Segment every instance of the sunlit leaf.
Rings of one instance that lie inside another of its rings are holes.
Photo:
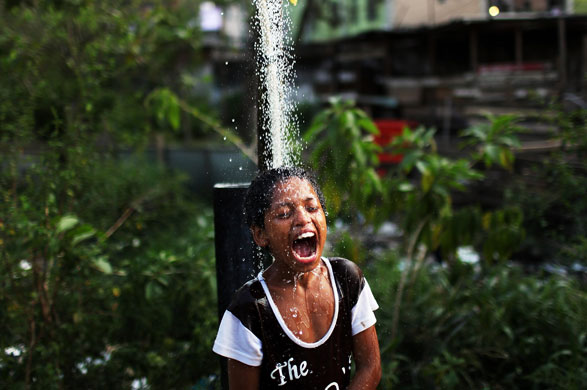
[[[416,166],[418,170],[421,174],[426,175],[426,174],[430,175],[430,170],[428,165],[424,162],[420,160],[416,162]]]
[[[422,176],[421,181],[421,185],[424,192],[428,192],[432,186],[433,182],[434,182],[434,178],[431,174],[427,173],[424,173]]]
[[[168,121],[171,126],[173,130],[178,130],[180,125],[180,108],[176,98],[172,99],[170,99],[167,114]]]
[[[62,217],[61,218],[58,222],[56,228],[57,233],[60,233],[69,230],[75,226],[79,221],[77,217],[71,215],[67,215]]]
[[[365,154],[363,150],[360,146],[360,144],[355,142],[352,146],[353,152],[354,152],[354,156],[360,166],[365,166],[366,162],[366,158]]]
[[[506,168],[510,169],[512,165],[513,159],[513,154],[507,149],[501,149],[499,156],[499,160],[501,165],[505,168]]]
[[[99,257],[93,261],[93,265],[100,271],[106,274],[111,274],[112,272],[112,267],[110,263],[103,257]]]
[[[377,127],[370,119],[366,118],[360,118],[357,123],[359,126],[367,131],[372,134],[377,135],[380,133],[378,128]]]

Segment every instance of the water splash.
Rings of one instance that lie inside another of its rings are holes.
[[[264,91],[261,101],[261,126],[265,143],[270,151],[271,160],[267,165],[271,168],[285,166],[299,165],[299,158],[293,146],[294,142],[299,136],[299,125],[295,117],[295,102],[293,98],[295,93],[294,80],[291,28],[291,20],[288,13],[289,3],[278,0],[253,0],[256,7],[255,22],[260,38],[256,45],[259,60],[257,72]]]

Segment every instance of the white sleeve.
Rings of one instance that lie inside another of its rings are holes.
[[[352,334],[353,336],[363,331],[376,323],[376,318],[373,312],[379,308],[379,307],[365,278],[365,283],[356,304],[352,309],[352,315],[351,319],[352,327]]]
[[[249,329],[245,327],[237,317],[227,310],[224,314],[220,324],[218,333],[214,343],[213,350],[216,353],[227,358],[234,359],[251,366],[260,366],[263,357],[261,340],[254,335]]]

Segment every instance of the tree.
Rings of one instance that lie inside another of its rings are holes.
[[[201,58],[201,34],[197,21],[198,2],[182,1],[63,0],[57,1],[40,0],[33,2],[15,1],[3,3],[0,18],[0,162],[0,270],[3,276],[0,286],[0,383],[11,388],[128,388],[133,381],[145,379],[151,385],[166,388],[185,388],[214,373],[217,365],[208,357],[215,319],[215,296],[211,214],[185,194],[180,176],[134,157],[118,161],[115,146],[133,147],[146,145],[151,134],[177,130],[177,121],[162,120],[145,105],[148,94],[157,89],[171,88],[183,93],[182,75],[191,72]]]

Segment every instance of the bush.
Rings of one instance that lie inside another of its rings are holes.
[[[9,163],[0,173],[0,239],[1,271],[4,277],[0,286],[0,381],[9,388],[128,388],[134,380],[142,380],[155,388],[188,388],[202,378],[217,373],[217,360],[212,358],[211,345],[216,331],[217,319],[212,220],[211,209],[191,200],[183,188],[181,177],[140,161],[122,162],[107,158],[93,158],[90,153],[88,163],[53,165],[54,160],[42,158],[28,166],[23,174],[15,175]]]
[[[523,241],[519,252],[517,256],[525,261],[558,263],[568,265],[575,263],[582,264],[587,264],[587,252],[584,241],[587,234],[587,201],[584,194],[587,183],[587,165],[570,164],[561,154],[556,154],[545,159],[543,163],[534,165],[528,178],[523,178],[513,185],[507,192],[506,201],[510,204],[519,207],[524,213],[524,225],[528,237]]]
[[[524,215],[524,227],[527,232],[526,239],[522,241],[520,250],[517,257],[525,261],[557,263],[569,266],[575,263],[584,266],[587,262],[587,247],[585,241],[587,234],[587,201],[584,195],[587,184],[587,109],[568,111],[553,105],[555,115],[554,124],[558,130],[558,138],[561,142],[561,147],[556,151],[540,156],[539,160],[527,163],[522,175],[517,176],[513,184],[506,193],[505,201],[512,206],[520,208]]]
[[[383,369],[382,388],[423,389],[481,389],[583,389],[587,384],[587,291],[573,280],[552,276],[527,276],[517,266],[495,265],[482,275],[470,264],[460,263],[459,267],[442,268],[437,266],[425,267],[407,289],[396,339],[390,338],[393,321],[393,302],[400,279],[400,260],[392,254],[374,263],[365,271],[381,308],[377,314]]]

